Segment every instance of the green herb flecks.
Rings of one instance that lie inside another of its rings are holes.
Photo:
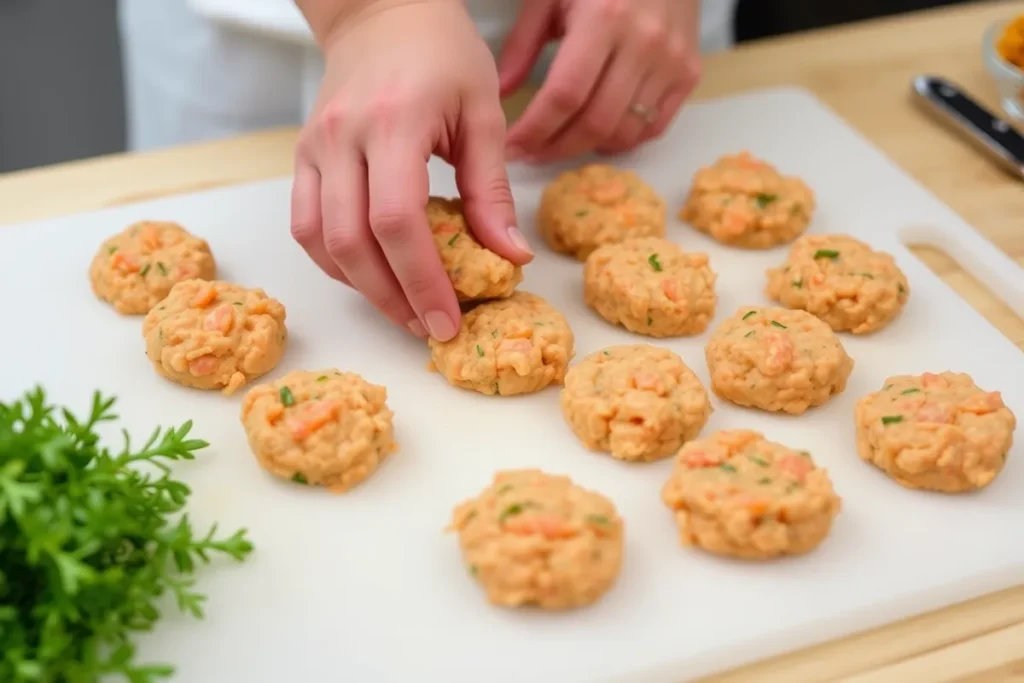
[[[819,249],[814,253],[813,258],[816,259],[825,258],[829,259],[834,260],[838,259],[840,254],[838,250],[823,249]]]
[[[612,355],[610,351],[606,350],[602,351],[602,352],[604,356],[610,356]]]
[[[123,443],[109,448],[100,435],[102,423],[115,423],[114,400],[95,393],[89,413],[84,419],[47,402],[44,391],[38,388],[9,403],[0,401],[0,625],[0,680],[21,683],[83,682],[109,680],[151,683],[174,674],[173,665],[136,661],[136,635],[158,627],[163,612],[176,606],[181,612],[201,619],[205,596],[194,590],[196,571],[220,554],[243,561],[253,548],[243,529],[226,538],[213,527],[207,531],[196,529],[187,505],[192,490],[170,474],[170,463],[192,459],[209,444],[190,435],[191,421],[169,429],[156,428],[142,444],[134,444],[125,430]]]
[[[751,310],[747,313],[743,316],[742,316],[741,320],[746,320],[755,315],[756,315],[756,311]]]
[[[782,329],[789,329],[784,325],[774,320],[771,320],[771,325]]]
[[[324,375],[320,375],[316,380],[318,382],[324,382],[328,380],[328,376]]]
[[[798,451],[798,454],[805,458],[811,458],[811,456],[810,452],[805,450],[800,450],[802,451]]]
[[[586,523],[594,524],[602,526],[607,526],[611,524],[611,520],[605,515],[588,514],[585,518]]]
[[[762,467],[769,467],[769,462],[755,455],[751,455],[747,457],[753,462],[758,465]]]
[[[907,395],[920,392],[921,391],[919,388],[913,387],[900,392],[901,395]]]
[[[112,255],[113,254],[117,251],[118,251],[118,247],[116,246],[112,246],[108,248],[108,254]]]
[[[164,264],[161,262],[157,262],[157,267],[161,274],[165,276],[168,275],[168,271]]]
[[[729,463],[722,463],[717,467],[725,472],[735,473],[737,470],[735,466]]]
[[[291,477],[291,481],[297,484],[304,485],[308,485],[308,481],[306,477],[301,473],[297,472]]]
[[[235,301],[232,305],[240,307],[243,306],[243,302],[239,301]]]
[[[778,194],[771,194],[761,193],[755,196],[755,204],[759,209],[763,209],[778,199]]]
[[[756,332],[757,331],[752,330],[748,332],[743,336],[747,338],[755,336]]]
[[[771,484],[773,480],[769,477],[763,477],[758,480],[758,484],[763,485],[767,485]]]
[[[802,279],[795,279],[797,280],[793,280],[791,284],[794,288],[801,289],[803,284]]]
[[[660,263],[658,253],[653,253],[648,257],[648,262],[652,269],[656,272],[662,272],[662,267]]]
[[[461,233],[457,233],[451,237],[447,242],[448,247],[453,247],[458,239],[460,237]]]
[[[862,272],[863,273],[859,273],[859,275],[867,279],[874,279],[874,275],[870,273]]]
[[[498,519],[499,523],[503,523],[507,518],[518,515],[525,511],[525,510],[533,507],[537,507],[535,503],[517,503],[507,506],[500,514]]]
[[[649,315],[647,317],[647,326],[652,326],[653,322],[653,318]]]
[[[151,264],[150,263],[146,263],[142,268],[140,271],[140,275],[144,277],[147,275],[151,268]]]
[[[903,415],[890,415],[888,416],[884,416],[880,419],[883,425],[897,424],[903,421]]]
[[[575,213],[576,217],[585,217],[589,212],[588,210],[584,209],[585,210],[580,210]]]
[[[282,386],[279,391],[279,396],[282,404],[287,407],[294,405],[295,401],[293,394],[290,389],[286,386]]]
[[[477,356],[482,358],[485,354],[483,348],[479,344],[475,347],[476,349]]]
[[[475,565],[468,565],[468,570],[471,575],[476,576],[478,572],[478,567]]]
[[[513,489],[514,488],[513,484],[504,484],[496,491],[496,495],[501,495]]]
[[[904,286],[900,283],[899,285],[898,283],[898,291],[899,295],[901,295],[905,294],[906,290]]]

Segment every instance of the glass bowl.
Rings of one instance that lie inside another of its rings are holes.
[[[983,53],[986,67],[996,81],[998,85],[1002,107],[1011,117],[1019,121],[1024,121],[1024,71],[1004,59],[1000,54],[997,48],[997,44],[1005,28],[1011,20],[1004,20],[991,25],[985,34]]]

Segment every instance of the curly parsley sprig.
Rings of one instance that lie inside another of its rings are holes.
[[[97,425],[118,419],[112,410],[116,399],[95,394],[88,419],[80,421],[69,411],[48,405],[44,391],[38,387],[13,403],[0,403],[0,681],[15,683],[92,683],[109,676],[135,683],[149,683],[173,673],[172,666],[137,664],[132,634],[152,629],[161,616],[157,603],[166,594],[173,596],[180,610],[201,619],[204,596],[193,589],[195,569],[221,553],[241,562],[253,549],[243,528],[227,538],[218,538],[215,526],[198,537],[184,509],[191,491],[187,485],[172,478],[167,462],[192,459],[208,442],[189,437],[191,421],[176,428],[156,429],[140,449],[134,449],[125,430],[123,447],[115,453],[100,445]]]

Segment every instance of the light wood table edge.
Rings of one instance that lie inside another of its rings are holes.
[[[831,680],[852,683],[1000,683],[1024,680],[1024,586],[1012,588],[844,638],[767,659],[701,680],[705,683],[820,683]],[[290,153],[298,134],[294,128],[284,128],[228,139],[142,153],[112,155],[0,175],[0,225],[38,220],[219,187],[287,176],[291,171]],[[902,17],[772,39],[742,47],[736,53],[757,54],[761,49],[781,50],[800,44],[816,48],[843,37],[863,41],[867,36],[920,22],[953,23],[957,17],[983,13],[987,10],[975,7],[934,10]],[[1008,311],[986,311],[1002,302],[987,294],[992,303],[985,303],[975,284],[964,284],[971,279],[949,257],[923,255],[927,250],[915,250],[918,256],[1023,349],[1024,334],[1004,320]],[[531,93],[526,91],[513,96],[505,105],[510,117],[521,110]],[[728,94],[728,89],[698,90],[698,99]],[[182,180],[186,168],[196,168],[200,180]],[[1019,7],[1020,3],[987,2],[988,8]],[[46,201],[46,188],[59,194],[59,202]],[[729,55],[708,60],[713,72],[716,61],[725,65]],[[752,87],[780,85],[770,80]]]

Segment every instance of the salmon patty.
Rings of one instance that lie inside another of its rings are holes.
[[[821,405],[844,390],[854,365],[838,338],[828,325],[804,311],[775,308],[744,307],[719,327],[708,342],[705,353],[710,373],[712,389],[716,394],[741,406],[758,408],[770,412],[782,411],[791,414],[801,414],[812,407]]]
[[[681,544],[695,546],[718,555],[754,560],[763,560],[785,555],[804,554],[818,547],[827,536],[842,505],[826,471],[816,466],[809,453],[769,441],[760,433],[749,430],[718,431],[707,438],[686,444],[677,455],[671,475],[662,488],[662,501],[673,513],[679,528]]]
[[[189,279],[211,280],[215,277],[216,265],[207,242],[192,235],[179,225],[171,222],[143,221],[131,225],[122,232],[105,240],[91,262],[89,273],[92,288],[97,297],[111,304],[119,313],[127,315],[142,315],[167,296],[176,283]]]
[[[574,352],[574,336],[565,318],[542,298],[529,292],[518,291],[508,298],[481,303],[463,316],[459,333],[447,343],[429,339],[433,368],[440,372],[451,385],[490,395],[512,395],[536,392],[552,384],[561,384]]]
[[[448,530],[457,532],[462,553],[469,574],[480,583],[492,604],[507,607],[535,606],[547,610],[578,608],[595,602],[613,586],[621,570],[623,554],[624,524],[611,501],[602,495],[575,485],[568,477],[547,474],[537,469],[497,472],[491,485],[478,496],[459,505],[454,511]]]
[[[967,492],[988,486],[1001,472],[1012,444],[1017,418],[1003,401],[999,392],[986,391],[977,386],[968,374],[948,372],[888,377],[882,389],[859,399],[855,411],[858,453],[863,460],[875,465],[905,487],[951,493]]]
[[[781,175],[771,164],[744,152],[734,155],[726,155],[710,166],[701,169],[694,176],[688,197],[680,212],[680,218],[696,229],[727,245],[752,249],[764,249],[792,241],[808,228],[815,206],[814,194],[804,181],[795,177]]]
[[[442,263],[454,287],[458,300],[463,302],[506,297],[510,296],[522,279],[522,271],[520,267],[481,245],[471,231],[465,218],[461,199],[447,199],[431,196],[426,207],[428,222],[441,258]]]
[[[272,370],[281,359],[287,342],[284,306],[260,289],[250,289],[222,281],[187,280],[174,285],[167,297],[156,305],[145,317],[143,327],[147,355],[158,373],[171,380],[185,386],[202,389],[221,389],[229,395],[248,382]]]
[[[342,493],[362,482],[375,472],[383,460],[397,449],[393,436],[393,415],[387,406],[387,392],[384,387],[371,384],[358,375],[333,368],[317,371],[294,371],[272,383],[255,386],[244,396],[241,417],[251,450],[262,467],[272,474],[299,484],[324,487],[335,493]]]
[[[583,262],[598,246],[619,242],[632,237],[661,237],[665,235],[666,209],[664,201],[635,172],[603,164],[592,164],[559,175],[544,191],[538,211],[538,231],[550,248],[559,253],[570,255]]]
[[[563,414],[575,435],[589,448],[607,452],[617,459],[629,461],[651,461],[667,457],[675,453],[683,443],[697,436],[710,417],[712,410],[706,391],[696,376],[678,355],[667,349],[649,345],[612,346],[590,355],[569,370],[560,397]]]
[[[716,275],[709,267],[707,254],[686,252],[676,244],[660,238],[631,238],[622,242],[600,247],[587,258],[584,269],[584,296],[586,304],[609,322],[619,325],[632,332],[658,338],[695,335],[703,332],[714,315],[716,303],[715,287]]]
[[[787,308],[804,310],[823,320],[837,332],[870,333],[882,328],[898,315],[908,300],[910,289],[906,277],[891,255],[875,250],[857,239],[844,235],[809,235],[801,238],[793,244],[786,262],[779,267],[768,270],[767,295]]]

